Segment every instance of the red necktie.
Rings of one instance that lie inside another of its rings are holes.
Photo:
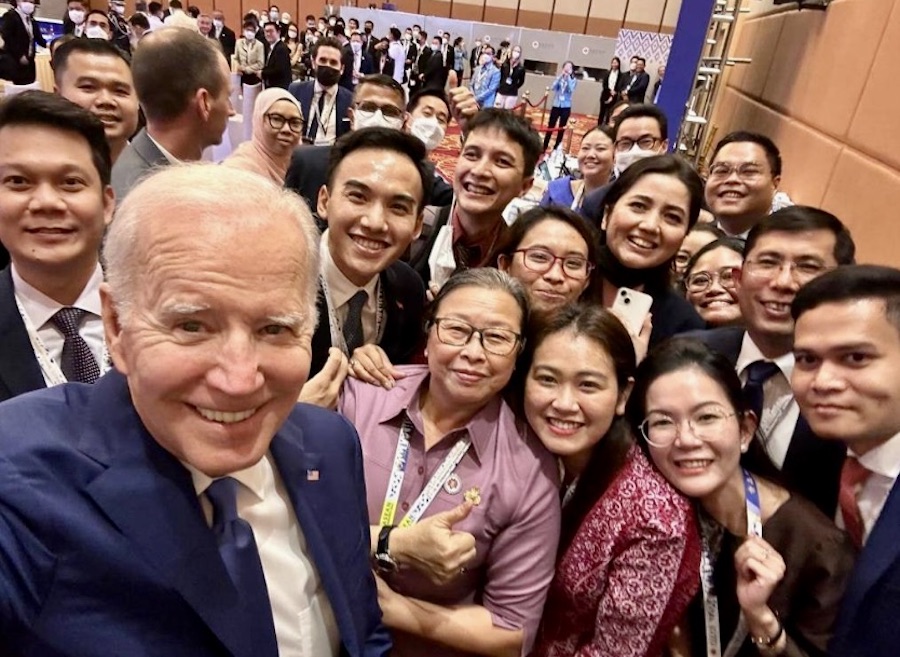
[[[839,507],[846,531],[857,548],[861,548],[863,544],[864,526],[857,500],[857,494],[868,478],[872,473],[853,456],[848,455],[845,459],[841,473],[839,496]]]

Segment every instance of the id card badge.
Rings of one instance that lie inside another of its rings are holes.
[[[511,85],[513,81],[511,77],[508,77],[506,80],[506,84],[509,85]]]

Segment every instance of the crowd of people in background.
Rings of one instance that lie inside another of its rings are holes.
[[[577,174],[551,181],[541,201],[510,219],[506,209],[529,193],[553,135],[512,110],[524,75],[521,47],[426,34],[418,25],[377,38],[369,22],[307,16],[302,29],[275,6],[230,31],[221,14],[150,2],[127,20],[116,2],[108,15],[72,0],[53,56],[54,92],[28,91],[0,101],[0,564],[0,653],[7,655],[334,655],[736,656],[887,657],[896,654],[900,603],[900,269],[859,263],[851,231],[834,213],[778,199],[784,164],[777,144],[765,134],[740,130],[721,137],[702,171],[669,150],[667,121],[639,56],[628,73],[611,64],[598,119],[580,139]],[[261,86],[250,121],[253,135],[220,164],[200,163],[204,150],[220,142],[232,114],[232,59],[245,84]],[[567,61],[554,81],[550,123],[566,126],[578,75]],[[452,178],[444,179],[429,156],[455,123],[461,146]],[[33,74],[34,25],[30,47],[17,61],[19,80]],[[20,0],[12,20],[20,20],[33,10]]]

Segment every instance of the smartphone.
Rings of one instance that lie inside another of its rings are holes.
[[[653,298],[649,295],[623,286],[617,291],[615,300],[611,309],[633,334],[637,335],[640,331],[653,303]]]

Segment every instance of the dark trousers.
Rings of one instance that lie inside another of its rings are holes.
[[[600,111],[598,119],[598,124],[603,125],[607,124],[610,111],[612,106],[617,101],[617,95],[605,89],[601,94],[600,105]]]
[[[555,106],[551,108],[548,124],[548,129],[553,129],[559,122],[559,127],[563,128],[567,125],[571,112],[571,108],[560,108]],[[560,130],[556,135],[556,140],[554,148],[558,147],[562,140],[564,134],[564,130]],[[547,132],[544,139],[543,149],[546,151],[553,133]]]

